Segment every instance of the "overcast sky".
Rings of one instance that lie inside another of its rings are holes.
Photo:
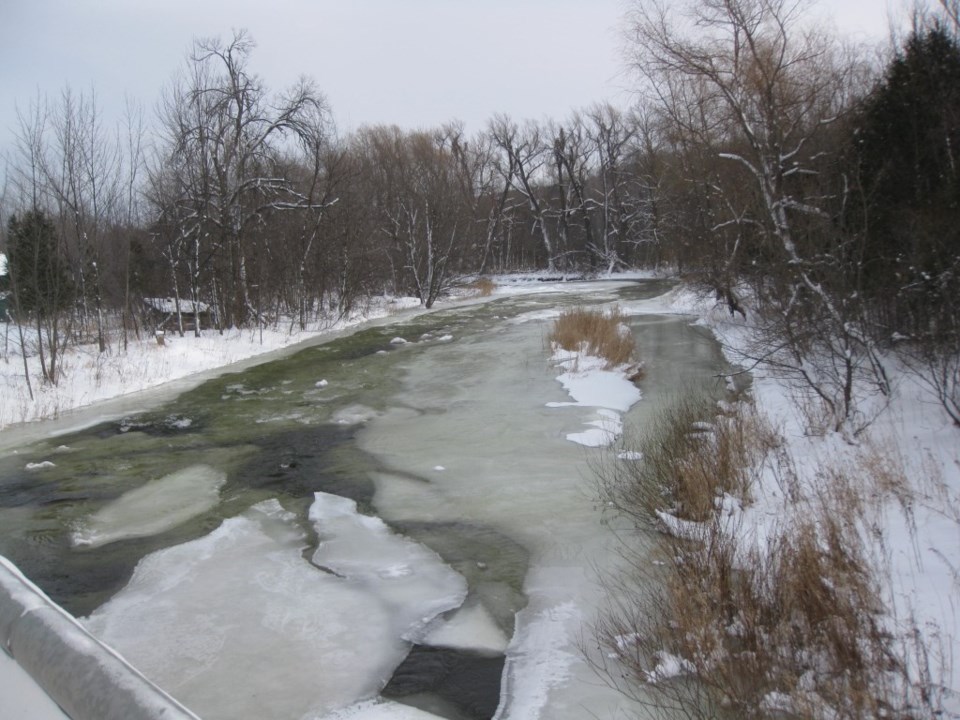
[[[38,93],[56,97],[67,84],[76,92],[96,91],[99,106],[107,118],[119,117],[126,93],[152,111],[161,89],[183,62],[193,37],[230,36],[232,29],[247,28],[257,43],[250,66],[273,91],[287,87],[301,75],[313,77],[330,102],[339,127],[344,130],[368,123],[395,123],[404,127],[431,127],[455,118],[465,121],[468,131],[480,130],[494,113],[504,112],[518,119],[563,118],[571,111],[605,99],[626,104],[629,79],[623,76],[619,34],[624,0],[0,0],[0,153],[11,147],[17,106],[24,110]],[[886,35],[889,10],[902,8],[904,0],[839,0],[825,3],[844,33],[880,40]]]

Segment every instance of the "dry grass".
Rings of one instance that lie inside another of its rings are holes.
[[[707,396],[684,396],[663,409],[642,438],[638,448],[645,460],[641,463],[618,463],[602,470],[608,476],[602,486],[607,500],[631,515],[650,518],[661,509],[685,520],[705,521],[715,513],[718,498],[727,493],[748,502],[751,488],[764,461],[779,446],[779,437],[759,416],[753,407],[742,403],[734,406],[731,413],[719,414],[715,403]]]
[[[492,295],[497,286],[495,282],[489,278],[481,277],[465,286],[467,289],[474,291],[475,297],[488,297]]]
[[[641,635],[650,652],[663,651],[685,659],[703,694],[699,702],[705,707],[716,705],[732,710],[735,717],[753,718],[770,717],[772,698],[788,698],[793,712],[802,717],[843,717],[876,717],[887,694],[883,686],[889,664],[885,637],[874,610],[877,593],[855,537],[837,523],[804,522],[767,549],[746,551],[716,523],[707,523],[697,543],[671,541],[667,555],[668,580],[654,596],[650,625]],[[647,679],[653,665],[646,659],[632,671]]]
[[[562,312],[555,322],[548,337],[550,343],[570,352],[580,352],[607,360],[607,368],[629,364],[634,356],[635,348],[632,336],[624,323],[624,317],[619,308],[615,307],[606,312],[600,310],[581,307],[575,307]]]
[[[751,479],[762,462],[777,465],[784,476],[795,473],[772,431],[752,409],[741,405],[734,414],[717,417],[709,434],[699,430],[710,403],[688,398],[667,409],[640,446],[646,457],[637,470],[602,477],[601,485],[620,509],[639,519],[659,509],[689,520],[685,537],[664,536],[655,557],[629,547],[624,550],[625,572],[607,582],[611,608],[595,628],[602,657],[615,657],[617,662],[597,669],[624,692],[670,716],[760,718],[781,717],[818,718],[934,717],[933,702],[908,682],[906,667],[924,654],[923,647],[901,647],[888,635],[875,567],[864,539],[877,492],[901,501],[908,485],[901,466],[877,448],[865,448],[853,465],[821,468],[819,485],[792,500],[792,513],[782,518],[773,538],[760,543],[717,510],[718,492],[748,493]],[[685,678],[671,680],[659,676],[664,656],[682,659]]]

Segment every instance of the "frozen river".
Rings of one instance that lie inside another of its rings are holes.
[[[612,412],[571,403],[545,348],[550,319],[569,304],[618,304],[626,311],[647,371],[641,398],[622,417],[627,427],[640,427],[661,402],[694,383],[713,385],[723,362],[714,340],[684,317],[651,314],[644,303],[668,288],[663,282],[585,283],[557,293],[534,293],[425,315],[306,348],[284,358],[214,379],[155,409],[19,448],[0,457],[0,552],[142,672],[202,718],[523,718],[621,718],[639,710],[600,681],[582,655],[603,598],[596,572],[611,568],[617,556],[611,518],[595,505],[591,463],[601,452],[569,440]]]

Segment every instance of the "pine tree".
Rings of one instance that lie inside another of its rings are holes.
[[[914,32],[888,69],[883,81],[866,101],[857,134],[858,171],[863,190],[861,216],[855,221],[864,237],[863,288],[884,307],[882,318],[885,329],[913,336],[939,332],[944,325],[935,321],[946,313],[952,314],[960,284],[960,75],[960,47],[956,38],[937,23],[929,28]]]
[[[72,283],[64,261],[59,253],[56,231],[52,222],[43,211],[35,209],[24,213],[22,217],[12,216],[8,224],[9,270],[17,297],[19,312],[44,318],[68,308],[72,298]]]

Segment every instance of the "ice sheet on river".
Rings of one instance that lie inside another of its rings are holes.
[[[460,606],[466,597],[467,588],[465,579],[444,563],[437,554],[420,544],[393,533],[380,518],[358,514],[355,501],[327,493],[318,493],[309,515],[320,536],[321,542],[313,557],[314,565],[328,569],[380,598],[387,608],[396,627],[403,639],[415,642],[420,640],[428,623],[442,613]]]
[[[416,633],[435,615],[462,603],[466,583],[433,553],[392,532],[381,521],[356,514],[355,504],[319,493],[311,515],[322,542],[314,559],[328,571],[313,566],[302,556],[307,539],[297,517],[274,500],[262,502],[240,516],[229,519],[207,537],[150,554],[139,563],[128,586],[85,621],[92,632],[115,647],[139,669],[206,720],[317,717],[376,695],[408,651],[403,636]]]
[[[226,480],[226,473],[206,465],[194,465],[152,481],[141,487],[125,493],[88,517],[73,533],[71,539],[75,546],[97,547],[123,539],[153,535],[163,532],[208,511],[219,502],[219,491]]]

